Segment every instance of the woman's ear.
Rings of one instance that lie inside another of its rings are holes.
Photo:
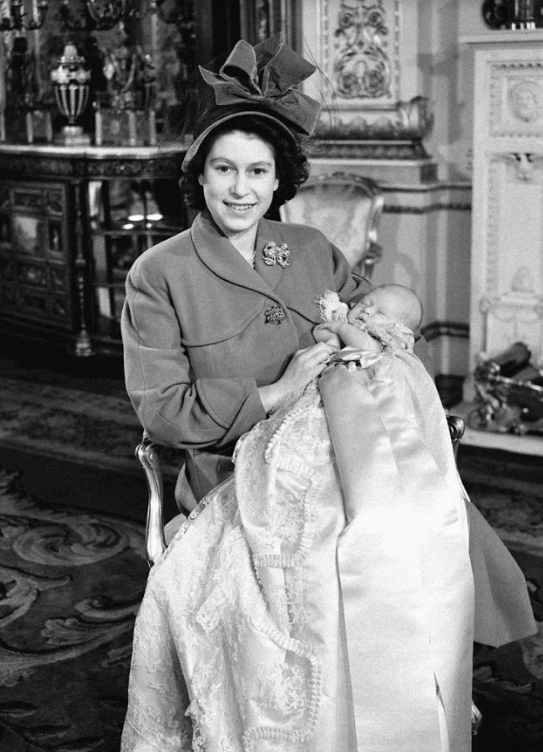
[[[274,182],[274,186],[273,190],[276,191],[278,189],[280,182],[278,178],[276,178]]]
[[[203,186],[203,173],[200,173],[198,177],[198,183],[201,185],[199,186]]]

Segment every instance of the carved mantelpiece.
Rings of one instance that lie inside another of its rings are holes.
[[[331,157],[391,160],[429,160],[422,142],[433,124],[427,100],[413,85],[406,62],[410,56],[415,18],[411,16],[414,6],[400,5],[400,0],[304,0],[302,18],[309,59],[314,58],[322,75],[309,80],[306,90],[324,103],[318,133],[328,141]],[[315,18],[319,19],[314,38],[310,40]]]
[[[470,335],[470,370],[472,374],[480,358],[493,357],[517,341],[523,341],[532,352],[532,364],[543,369],[543,32],[539,31],[502,33],[463,40],[473,46],[475,61],[474,100],[473,187]],[[466,381],[465,397],[469,402],[474,396],[472,379]]]

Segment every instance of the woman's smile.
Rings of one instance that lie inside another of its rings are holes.
[[[242,212],[250,210],[254,205],[255,204],[235,204],[227,202],[224,203],[230,208],[237,212]]]
[[[216,224],[238,249],[248,252],[253,248],[259,222],[269,209],[279,182],[276,176],[274,151],[268,143],[255,134],[235,130],[219,136],[213,144],[206,159],[199,181],[202,186],[207,207]]]

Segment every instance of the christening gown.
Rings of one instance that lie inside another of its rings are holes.
[[[386,348],[382,354],[365,358],[362,352],[349,364],[340,358],[302,392],[292,395],[237,443],[234,475],[207,495],[180,528],[162,558],[152,569],[136,624],[128,708],[123,735],[122,752],[446,752],[469,752],[474,608],[474,580],[469,552],[469,503],[458,477],[446,419],[432,380],[416,356],[404,349]],[[506,580],[517,598],[518,611],[528,608],[524,578],[494,533],[489,532]]]

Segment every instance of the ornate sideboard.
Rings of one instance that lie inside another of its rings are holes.
[[[182,152],[148,147],[85,147],[0,145],[0,332],[28,339],[55,343],[82,357],[101,352],[120,351],[119,317],[124,297],[124,278],[133,260],[146,248],[188,226],[178,185]]]

